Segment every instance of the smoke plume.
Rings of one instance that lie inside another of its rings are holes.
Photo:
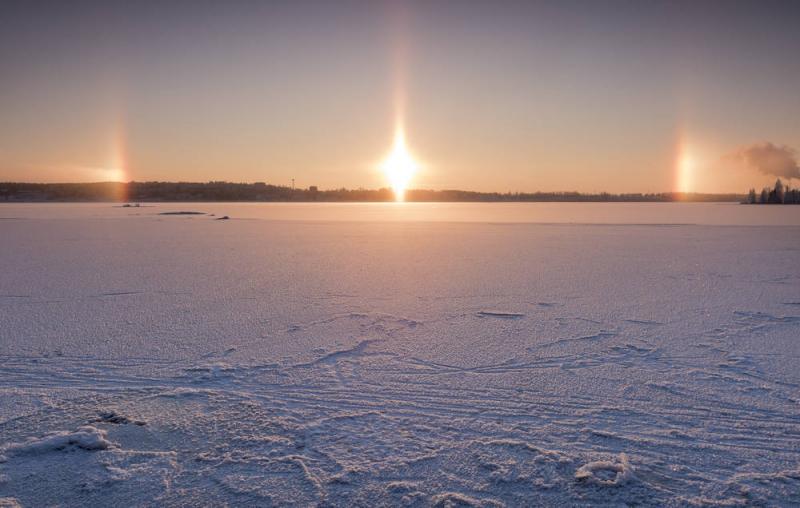
[[[740,149],[734,154],[734,158],[745,164],[748,167],[765,174],[789,179],[796,178],[800,178],[800,168],[798,164],[795,150],[787,146],[779,146],[769,142],[754,144]]]

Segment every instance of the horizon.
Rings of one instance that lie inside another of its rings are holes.
[[[151,181],[267,180],[325,187],[409,188],[446,189],[537,189],[548,193],[570,188],[583,193],[678,192],[727,193],[768,186],[779,176],[793,185],[800,175],[797,163],[800,67],[796,57],[800,36],[792,21],[800,17],[800,3],[773,0],[768,2],[638,3],[618,1],[602,6],[572,2],[437,5],[413,1],[267,4],[235,2],[226,6],[180,2],[131,6],[122,2],[8,3],[0,26],[0,73],[6,78],[0,98],[4,119],[0,132],[0,179],[41,183],[108,180]],[[402,166],[385,166],[390,155]]]
[[[284,189],[300,191],[307,191],[315,189],[320,192],[355,191],[376,192],[393,190],[389,183],[380,187],[346,187],[342,186],[322,187],[312,184],[304,186],[274,183],[269,181],[238,181],[216,180],[200,181],[178,180],[171,181],[163,180],[141,180],[119,181],[60,181],[46,182],[24,181],[0,181],[0,185],[63,185],[67,186],[78,185],[98,185],[165,184],[208,185],[219,184],[253,186],[258,185],[264,185]],[[671,190],[661,191],[646,191],[612,192],[603,190],[595,191],[581,191],[572,189],[540,190],[480,190],[457,188],[438,188],[408,187],[403,190],[407,193],[416,192],[432,192],[436,193],[451,192],[459,192],[473,194],[513,194],[527,195],[544,194],[552,195],[559,194],[577,194],[590,196],[605,195],[671,195],[736,195],[745,196],[750,189],[772,188],[772,184],[761,187],[744,189],[734,192],[707,192]],[[779,176],[778,180],[785,181]],[[792,185],[785,183],[788,187]]]

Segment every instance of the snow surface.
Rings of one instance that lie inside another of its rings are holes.
[[[790,207],[606,204],[598,221],[597,205],[561,204],[566,223],[558,224],[558,206],[409,206],[410,220],[402,220],[403,206],[184,204],[122,209],[111,205],[0,205],[0,506],[194,505],[465,506],[575,505],[798,505],[800,499],[800,211]],[[779,226],[763,226],[764,213],[777,214]],[[159,215],[176,211],[197,211],[205,214]]]

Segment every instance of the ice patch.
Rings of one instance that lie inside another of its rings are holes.
[[[106,431],[90,426],[83,426],[72,432],[56,432],[38,439],[31,439],[23,443],[13,444],[3,449],[0,461],[10,456],[38,454],[65,450],[71,448],[77,448],[89,451],[104,450],[117,445],[107,440]]]
[[[195,366],[186,368],[183,370],[197,382],[225,379],[233,376],[235,372],[235,368],[231,367],[228,363],[222,362],[217,362],[202,366]]]
[[[410,492],[416,491],[418,487],[416,483],[407,481],[392,481],[387,484],[387,490],[392,493],[400,493],[404,494]]]
[[[525,314],[512,312],[493,310],[485,310],[477,312],[477,316],[483,318],[489,317],[490,318],[513,319],[519,319],[525,317]]]
[[[99,297],[116,296],[139,295],[144,293],[144,291],[132,290],[134,291],[116,291],[101,293]]]
[[[313,361],[295,365],[295,367],[312,367],[321,364],[330,364],[335,363],[339,360],[344,358],[361,356],[369,354],[366,351],[370,345],[381,341],[374,339],[368,339],[360,342],[354,347],[347,349],[338,350],[325,355]]]
[[[646,326],[662,326],[665,324],[659,321],[641,319],[626,319],[625,321],[629,323],[641,325]]]
[[[121,415],[113,411],[104,411],[99,413],[98,414],[98,418],[94,421],[99,422],[122,425],[131,424],[142,426],[146,425],[146,422],[139,420],[133,420],[123,415]]]
[[[187,398],[203,396],[207,396],[216,393],[212,390],[204,389],[199,389],[184,387],[179,387],[177,388],[171,389],[155,394],[156,397],[173,398]]]
[[[614,487],[623,485],[634,478],[633,471],[629,463],[628,456],[624,453],[620,453],[619,458],[619,462],[605,461],[596,461],[590,462],[580,467],[575,474],[575,480],[606,487]],[[605,478],[609,473],[614,474],[613,478]]]
[[[453,492],[446,492],[433,496],[431,500],[434,507],[441,508],[470,507],[497,507],[506,506],[502,503],[494,500],[479,499],[471,497],[461,493]]]

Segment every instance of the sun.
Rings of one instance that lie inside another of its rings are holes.
[[[406,189],[412,178],[419,166],[409,152],[406,146],[404,130],[399,126],[396,131],[392,150],[380,166],[387,177],[394,192],[396,201],[403,201]]]

